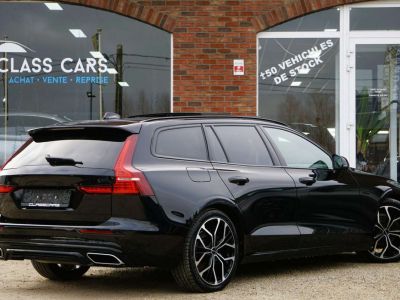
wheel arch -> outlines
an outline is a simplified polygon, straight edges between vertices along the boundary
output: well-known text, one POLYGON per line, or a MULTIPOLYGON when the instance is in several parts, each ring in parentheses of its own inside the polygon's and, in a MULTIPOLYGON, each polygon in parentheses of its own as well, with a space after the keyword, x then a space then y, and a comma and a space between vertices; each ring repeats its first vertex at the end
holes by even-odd
POLYGON ((397 190, 392 188, 390 188, 384 192, 380 197, 379 202, 379 204, 383 203, 381 202, 388 198, 393 198, 395 200, 400 201, 400 191, 397 190))

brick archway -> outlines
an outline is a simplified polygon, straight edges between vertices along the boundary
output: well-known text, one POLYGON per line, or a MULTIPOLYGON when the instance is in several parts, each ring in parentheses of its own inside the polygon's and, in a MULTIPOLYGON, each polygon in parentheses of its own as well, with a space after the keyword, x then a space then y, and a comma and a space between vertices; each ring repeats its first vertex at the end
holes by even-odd
MULTIPOLYGON (((57 0, 62 3, 86 6, 112 12, 139 20, 173 34, 173 111, 178 112, 221 112, 245 115, 255 115, 257 111, 257 33, 270 27, 300 16, 337 6, 368 1, 372 0, 223 0, 66 0, 57 0), (232 70, 235 59, 243 59, 245 63, 245 76, 235 76, 232 70)), ((16 1, 14 0, 0 0, 1 1, 16 1)))
POLYGON ((175 27, 175 19, 164 13, 160 12, 155 9, 151 7, 146 7, 135 2, 131 0, 117 0, 119 1, 111 0, 61 0, 60 3, 80 5, 104 10, 116 13, 125 16, 133 18, 148 24, 169 32, 173 32, 175 27))
POLYGON ((264 14, 254 17, 252 21, 253 25, 258 32, 263 31, 271 27, 292 19, 311 13, 330 8, 337 6, 355 3, 371 1, 372 0, 287 0, 285 4, 278 7, 264 14))

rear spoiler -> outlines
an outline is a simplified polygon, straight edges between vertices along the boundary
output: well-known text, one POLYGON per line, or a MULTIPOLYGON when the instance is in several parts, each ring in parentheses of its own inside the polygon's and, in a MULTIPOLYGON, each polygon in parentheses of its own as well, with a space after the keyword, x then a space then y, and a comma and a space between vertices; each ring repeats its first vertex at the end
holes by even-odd
POLYGON ((55 140, 76 139, 102 140, 106 140, 120 142, 124 141, 127 137, 140 131, 140 126, 134 126, 134 128, 130 127, 129 129, 124 127, 100 126, 67 126, 54 126, 38 128, 28 131, 28 133, 32 138, 36 142, 43 142, 55 140), (136 128, 139 130, 131 130, 136 128))

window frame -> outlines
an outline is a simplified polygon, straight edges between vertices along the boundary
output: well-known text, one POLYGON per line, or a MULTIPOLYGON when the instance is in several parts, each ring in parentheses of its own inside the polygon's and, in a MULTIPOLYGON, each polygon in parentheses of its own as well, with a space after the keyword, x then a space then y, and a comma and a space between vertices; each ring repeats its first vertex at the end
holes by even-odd
POLYGON ((220 139, 216 133, 213 127, 213 125, 209 124, 203 124, 203 129, 205 136, 207 144, 207 149, 209 154, 209 158, 210 162, 212 162, 222 164, 228 164, 229 162, 228 157, 226 151, 222 145, 220 139), (209 142, 208 137, 206 130, 207 128, 211 128, 210 129, 214 135, 218 144, 221 148, 223 152, 226 159, 226 161, 224 161, 214 160, 214 159, 211 154, 213 152, 212 149, 211 143, 209 142))
MULTIPOLYGON (((251 123, 208 123, 203 125, 203 127, 210 127, 214 133, 222 150, 223 150, 227 160, 227 162, 214 161, 210 154, 211 153, 210 144, 207 140, 207 142, 209 157, 210 162, 215 163, 227 165, 243 166, 252 167, 276 167, 279 163, 279 159, 272 146, 269 140, 262 134, 262 130, 259 126, 259 124, 251 123), (226 150, 214 128, 221 126, 231 126, 251 127, 255 128, 267 150, 267 153, 271 159, 272 165, 266 165, 244 164, 230 162, 226 150)), ((206 140, 208 135, 205 134, 206 140)))
POLYGON ((298 167, 294 167, 288 166, 281 152, 276 144, 270 135, 264 128, 269 128, 276 129, 288 132, 298 136, 299 137, 307 141, 319 149, 329 157, 331 158, 332 164, 334 164, 333 163, 332 158, 333 154, 323 148, 318 144, 312 140, 302 133, 290 128, 275 126, 266 125, 262 125, 262 131, 265 136, 269 141, 274 149, 274 150, 279 158, 280 162, 280 167, 295 169, 318 170, 334 170, 333 165, 332 166, 332 168, 324 169, 314 169, 298 167))
POLYGON ((205 134, 204 129, 201 123, 197 123, 193 124, 177 125, 169 126, 165 126, 157 128, 154 133, 152 139, 151 144, 150 151, 153 156, 158 158, 169 159, 186 161, 205 162, 210 162, 210 155, 208 145, 205 134), (202 159, 188 158, 172 156, 159 154, 156 151, 156 146, 158 139, 158 135, 163 131, 174 129, 187 128, 200 128, 205 146, 206 154, 206 159, 204 160, 202 159))

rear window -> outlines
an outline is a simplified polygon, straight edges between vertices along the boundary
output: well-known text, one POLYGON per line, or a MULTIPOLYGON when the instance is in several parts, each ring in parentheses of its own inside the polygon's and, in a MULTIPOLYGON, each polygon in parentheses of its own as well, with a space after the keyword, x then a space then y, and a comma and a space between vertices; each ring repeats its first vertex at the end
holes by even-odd
POLYGON ((6 169, 18 168, 25 166, 30 166, 49 165, 46 159, 48 155, 54 158, 64 158, 71 159, 84 163, 81 165, 77 165, 77 167, 84 168, 98 168, 113 169, 117 158, 123 146, 123 141, 100 140, 80 139, 63 139, 61 140, 56 140, 37 142, 34 141, 12 160, 7 164, 6 169))

